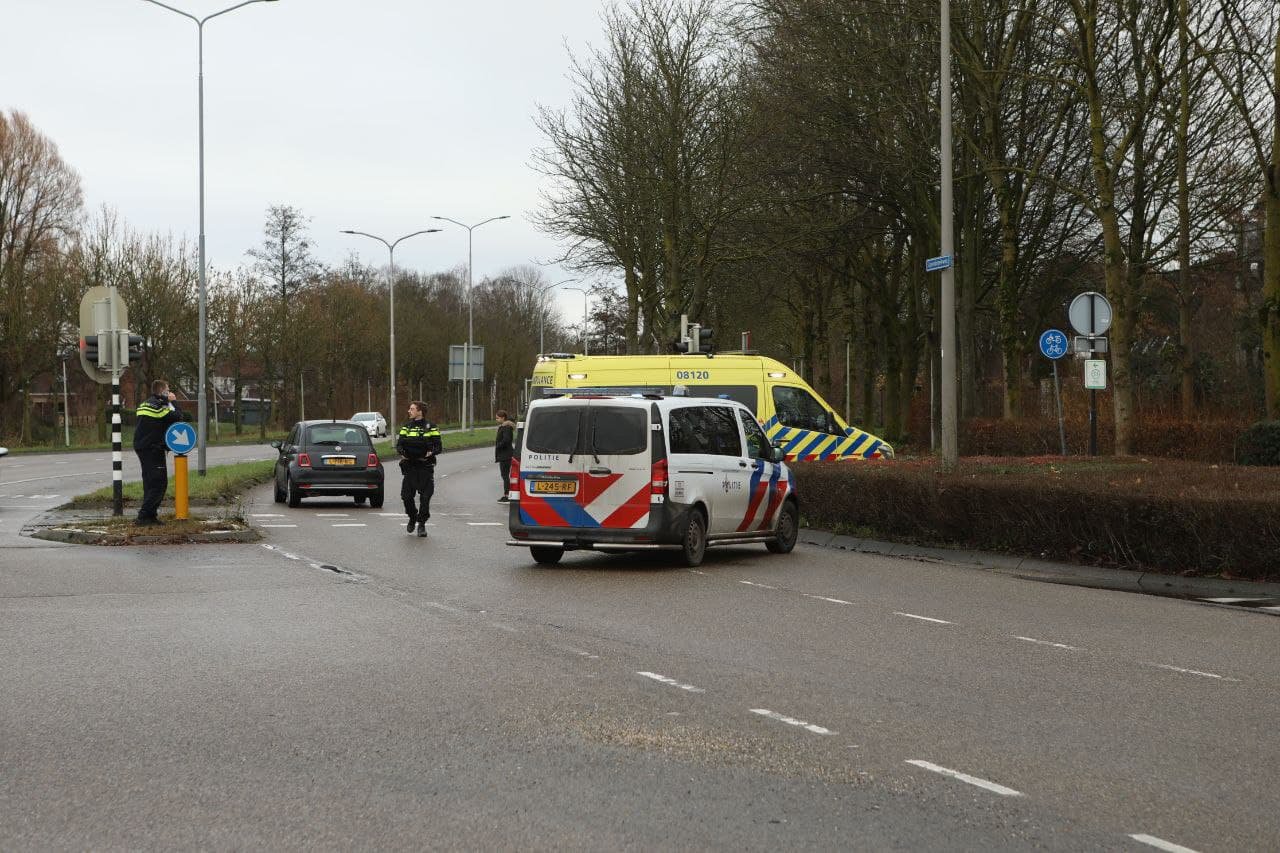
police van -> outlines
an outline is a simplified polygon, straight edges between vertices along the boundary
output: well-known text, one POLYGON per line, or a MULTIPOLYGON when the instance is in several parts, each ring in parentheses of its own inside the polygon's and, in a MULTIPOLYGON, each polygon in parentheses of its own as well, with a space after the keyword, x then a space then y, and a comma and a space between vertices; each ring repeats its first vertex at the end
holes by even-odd
POLYGON ((781 362, 753 353, 730 353, 675 355, 596 356, 558 353, 539 356, 531 380, 530 399, 571 392, 668 394, 681 385, 694 396, 730 399, 747 406, 772 442, 781 445, 785 461, 838 461, 893 458, 893 448, 882 439, 846 423, 814 389, 781 362))
POLYGON ((529 547, 533 561, 554 565, 567 550, 620 551, 670 549, 689 567, 701 564, 707 546, 762 543, 773 553, 790 553, 798 535, 799 505, 790 470, 746 406, 733 400, 655 395, 610 396, 587 394, 534 400, 518 429, 509 485, 509 545, 529 547))

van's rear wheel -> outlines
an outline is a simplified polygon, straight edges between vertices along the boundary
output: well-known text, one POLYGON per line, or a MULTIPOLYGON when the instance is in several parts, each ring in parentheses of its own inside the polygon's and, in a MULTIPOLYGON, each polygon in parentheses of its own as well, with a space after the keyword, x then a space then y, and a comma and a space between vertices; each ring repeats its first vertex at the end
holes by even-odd
POLYGON ((681 556, 685 565, 689 567, 695 567, 701 564, 705 555, 707 542, 706 535, 706 521, 700 509, 693 509, 690 513, 682 541, 681 556))
POLYGON ((798 536, 798 510, 794 501, 788 499, 783 506, 778 521, 776 531, 776 538, 766 543, 767 548, 771 553, 784 554, 789 553, 794 549, 798 536))
POLYGON ((559 562, 564 553, 564 549, 560 547, 548 546, 530 546, 530 553, 535 562, 542 565, 553 565, 559 562))

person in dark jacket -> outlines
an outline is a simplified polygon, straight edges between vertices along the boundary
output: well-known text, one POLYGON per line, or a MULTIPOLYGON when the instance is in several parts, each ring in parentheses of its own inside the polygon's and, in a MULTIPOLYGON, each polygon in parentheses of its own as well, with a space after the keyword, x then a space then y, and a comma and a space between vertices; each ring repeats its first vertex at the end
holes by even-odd
POLYGON ((143 487, 143 498, 135 524, 144 526, 160 524, 158 510, 167 488, 167 468, 165 434, 170 425, 183 420, 182 412, 172 403, 176 398, 165 380, 154 380, 151 387, 152 396, 137 406, 133 446, 141 467, 143 487))
POLYGON ((401 495, 408 517, 407 532, 413 533, 416 525, 417 537, 427 537, 426 522, 430 517, 430 501, 434 491, 434 470, 437 456, 443 450, 439 428, 425 419, 425 402, 413 400, 408 407, 408 421, 399 430, 395 446, 396 451, 400 458, 400 467, 403 477, 401 495))
POLYGON ((498 502, 509 502, 508 492, 510 487, 509 481, 511 464, 514 453, 514 437, 516 424, 509 419, 509 413, 505 410, 499 410, 495 413, 498 426, 495 441, 495 460, 499 467, 500 476, 503 490, 498 502))

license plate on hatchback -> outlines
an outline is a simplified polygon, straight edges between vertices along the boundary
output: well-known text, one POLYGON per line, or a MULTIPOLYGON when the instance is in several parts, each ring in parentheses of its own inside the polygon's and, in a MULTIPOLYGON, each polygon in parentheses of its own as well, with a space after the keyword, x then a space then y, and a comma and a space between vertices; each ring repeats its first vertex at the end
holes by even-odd
POLYGON ((573 480, 530 480, 528 484, 530 494, 565 496, 575 496, 577 491, 577 482, 573 480))
POLYGON ((354 457, 325 457, 324 460, 329 466, 355 466, 355 461, 354 457))

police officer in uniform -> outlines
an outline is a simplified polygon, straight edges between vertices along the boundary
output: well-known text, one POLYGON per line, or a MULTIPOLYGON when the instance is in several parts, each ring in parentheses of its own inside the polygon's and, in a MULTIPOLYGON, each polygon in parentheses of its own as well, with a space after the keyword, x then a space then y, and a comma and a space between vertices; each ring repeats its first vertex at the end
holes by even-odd
POLYGON ((151 386, 152 396, 137 406, 133 446, 141 466, 143 486, 143 499, 135 524, 143 526, 160 524, 157 513, 167 488, 167 471, 165 434, 169 426, 184 419, 182 413, 173 403, 176 397, 169 389, 168 382, 156 379, 151 386))
POLYGON ((425 419, 425 402, 413 400, 408 407, 408 422, 400 428, 395 445, 397 453, 400 457, 400 467, 403 477, 401 495, 408 518, 407 532, 412 533, 416 530, 418 537, 427 537, 426 522, 430 517, 430 501, 434 491, 434 470, 437 455, 443 451, 439 429, 425 419), (421 496, 416 507, 415 496, 421 496))

